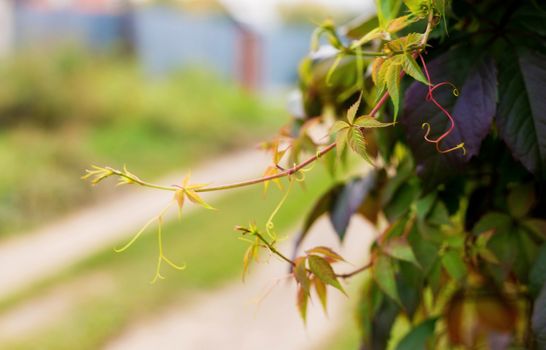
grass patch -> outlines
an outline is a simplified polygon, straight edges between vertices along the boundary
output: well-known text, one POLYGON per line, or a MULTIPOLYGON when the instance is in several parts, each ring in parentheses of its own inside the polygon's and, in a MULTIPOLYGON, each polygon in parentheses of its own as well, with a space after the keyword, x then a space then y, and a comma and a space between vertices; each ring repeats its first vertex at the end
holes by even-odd
MULTIPOLYGON (((124 253, 116 254, 108 250, 69 268, 61 274, 1 305, 0 309, 5 309, 29 298, 41 295, 51 287, 73 279, 99 274, 106 277, 105 286, 97 285, 97 289, 104 288, 105 292, 85 299, 58 322, 53 322, 46 329, 35 334, 27 334, 21 342, 10 344, 0 344, 0 348, 19 349, 96 349, 117 335, 132 322, 156 313, 173 303, 200 291, 216 287, 228 280, 241 275, 243 254, 246 244, 236 239, 237 235, 232 229, 235 224, 246 224, 250 219, 262 226, 280 198, 278 191, 272 190, 266 201, 262 197, 262 187, 256 187, 229 193, 224 197, 211 203, 221 211, 214 212, 199 210, 183 218, 182 222, 171 222, 166 225, 164 233, 165 246, 169 257, 178 262, 185 261, 189 268, 181 272, 165 267, 164 272, 166 279, 152 285, 148 283, 153 275, 157 254, 156 235, 152 234, 145 235, 124 253)), ((296 224, 312 203, 331 183, 319 168, 312 173, 307 175, 306 192, 295 185, 287 201, 275 220, 276 228, 282 233, 296 224)))

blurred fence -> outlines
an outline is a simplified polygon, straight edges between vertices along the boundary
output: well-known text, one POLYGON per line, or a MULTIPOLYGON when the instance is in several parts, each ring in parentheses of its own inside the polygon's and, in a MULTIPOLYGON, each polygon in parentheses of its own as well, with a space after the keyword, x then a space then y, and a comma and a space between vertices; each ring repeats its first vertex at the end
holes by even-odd
POLYGON ((255 86, 265 89, 285 86, 296 82, 298 61, 307 53, 312 25, 296 24, 285 25, 267 32, 256 32, 242 25, 229 16, 220 14, 187 12, 163 6, 145 7, 126 11, 119 14, 86 13, 72 9, 56 10, 36 9, 24 6, 16 6, 14 13, 14 44, 17 49, 48 46, 67 42, 95 50, 110 50, 117 47, 129 47, 133 49, 145 72, 152 75, 163 75, 185 67, 199 65, 212 69, 225 77, 240 81, 244 78, 248 79, 248 74, 244 74, 245 70, 251 69, 252 79, 256 80, 255 86), (249 47, 249 36, 253 37, 257 47, 249 47))

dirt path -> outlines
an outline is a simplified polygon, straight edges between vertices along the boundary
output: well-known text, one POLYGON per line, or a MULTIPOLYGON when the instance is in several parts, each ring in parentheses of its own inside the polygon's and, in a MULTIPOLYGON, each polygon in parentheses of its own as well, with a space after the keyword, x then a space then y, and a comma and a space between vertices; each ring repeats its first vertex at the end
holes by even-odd
MULTIPOLYGON (((214 349, 253 350, 275 350, 282 349, 291 350, 316 349, 329 342, 346 320, 351 319, 346 315, 349 299, 329 287, 329 298, 328 317, 324 315, 319 304, 316 300, 309 307, 308 323, 306 328, 299 317, 295 304, 295 284, 279 279, 287 275, 286 264, 274 259, 267 264, 263 264, 252 272, 251 276, 245 284, 237 281, 219 290, 171 306, 165 311, 150 319, 138 321, 105 348, 109 350, 144 349, 181 350, 210 350, 214 349), (262 298, 269 289, 269 294, 262 298), (264 299, 258 304, 258 299, 264 299)), ((374 229, 359 218, 354 218, 342 248, 338 243, 327 220, 323 219, 314 227, 312 235, 304 242, 304 248, 320 245, 327 245, 335 248, 354 265, 359 266, 365 262, 369 245, 374 235, 374 229)), ((355 269, 353 265, 339 266, 339 271, 355 269)), ((283 251, 290 251, 288 243, 283 251)))
MULTIPOLYGON (((0 290, 0 299, 7 297, 30 285, 55 273, 66 267, 103 249, 112 247, 120 241, 130 236, 148 220, 160 211, 170 199, 170 195, 166 192, 135 188, 97 207, 88 209, 76 213, 58 222, 31 233, 19 236, 3 243, 0 247, 0 279, 2 283, 0 290)), ((197 182, 221 183, 234 181, 258 175, 267 164, 268 159, 262 151, 247 151, 230 155, 203 165, 197 169, 192 169, 192 179, 197 182)), ((179 182, 186 173, 182 172, 161 180, 160 183, 171 184, 179 182)), ((207 195, 205 199, 212 199, 219 194, 213 193, 207 195)))

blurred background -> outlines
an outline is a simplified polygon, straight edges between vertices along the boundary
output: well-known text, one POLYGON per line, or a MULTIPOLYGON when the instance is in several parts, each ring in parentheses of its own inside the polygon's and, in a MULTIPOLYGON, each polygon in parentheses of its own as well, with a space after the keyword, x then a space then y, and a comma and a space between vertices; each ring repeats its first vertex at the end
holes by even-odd
MULTIPOLYGON (((223 194, 210 200, 221 212, 188 211, 183 221, 169 220, 165 228, 165 241, 172 259, 188 263, 187 271, 165 271, 166 279, 150 286, 157 257, 156 237, 151 231, 123 255, 112 252, 170 200, 168 193, 151 194, 138 188, 116 188, 108 184, 93 188, 79 178, 90 165, 126 166, 141 177, 159 182, 178 181, 190 167, 201 176, 197 181, 243 179, 262 172, 268 159, 252 149, 290 120, 286 105, 297 83, 298 61, 308 53, 311 34, 316 24, 329 17, 340 23, 352 17, 373 14, 373 0, 154 0, 0 0, 0 281, 0 349, 121 349, 148 348, 157 338, 145 331, 161 324, 174 309, 176 315, 197 315, 192 328, 178 327, 161 337, 173 340, 157 347, 161 349, 210 349, 212 345, 189 338, 205 330, 213 335, 230 322, 218 317, 216 331, 210 324, 218 315, 213 312, 204 316, 198 305, 214 305, 215 300, 222 300, 232 286, 240 286, 240 276, 245 243, 238 241, 231 227, 251 221, 264 222, 282 194, 274 191, 264 200, 262 187, 223 194)), ((298 321, 293 292, 284 301, 302 339, 282 346, 271 344, 272 349, 338 349, 355 347, 358 342, 351 316, 340 311, 339 317, 322 318, 317 336, 298 321)), ((306 191, 296 189, 275 222, 279 231, 293 232, 302 215, 332 180, 320 169, 309 176, 306 191)), ((242 343, 223 344, 226 349, 244 349, 292 335, 277 332, 274 338, 260 327, 251 333, 254 340, 244 340, 249 324, 238 324, 242 343)), ((272 326, 288 321, 284 317, 263 311, 272 326)), ((214 308, 223 317, 231 312, 220 303, 214 308)), ((259 282, 246 287, 257 296, 261 292, 259 282)), ((287 272, 271 272, 269 281, 287 272)), ((298 109, 292 102, 290 110, 297 115, 298 109)))

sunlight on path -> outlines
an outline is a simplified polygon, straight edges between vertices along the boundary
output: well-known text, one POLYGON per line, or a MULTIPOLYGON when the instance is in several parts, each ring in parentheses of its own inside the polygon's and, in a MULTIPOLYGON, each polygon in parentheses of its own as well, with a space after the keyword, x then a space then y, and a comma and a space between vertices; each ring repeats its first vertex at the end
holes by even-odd
MULTIPOLYGON (((184 300, 158 315, 146 320, 139 321, 105 348, 109 350, 169 349, 198 350, 226 349, 241 350, 316 349, 326 342, 330 342, 343 321, 349 318, 343 313, 348 312, 349 299, 333 289, 329 288, 329 317, 325 316, 319 303, 315 300, 308 307, 308 324, 306 328, 299 317, 295 304, 295 284, 279 279, 288 274, 286 263, 281 262, 273 257, 270 262, 261 264, 250 273, 247 283, 237 281, 219 290, 199 296, 191 300, 184 300), (259 305, 255 302, 270 290, 259 305)), ((355 215, 352 221, 345 241, 341 249, 326 218, 318 222, 304 244, 305 249, 319 245, 330 246, 341 252, 348 261, 357 266, 365 263, 369 246, 375 235, 374 228, 355 215)), ((347 264, 335 267, 338 272, 350 271, 355 267, 347 264)), ((290 251, 291 242, 287 242, 282 250, 286 252, 290 251)))
MULTIPOLYGON (((112 247, 119 242, 132 235, 150 218, 157 214, 171 198, 171 194, 163 192, 133 187, 128 191, 120 191, 120 195, 105 202, 99 207, 83 210, 49 226, 4 242, 0 246, 0 279, 2 283, 0 290, 0 300, 28 286, 55 273, 68 266, 105 248, 112 247)), ((208 162, 192 172, 192 180, 199 182, 224 183, 244 179, 261 174, 261 170, 267 166, 269 158, 261 151, 245 151, 208 162)), ((179 182, 185 174, 181 173, 158 182, 170 184, 179 182)), ((220 193, 203 195, 207 200, 217 197, 220 193)), ((193 210, 189 206, 186 210, 193 210)))

